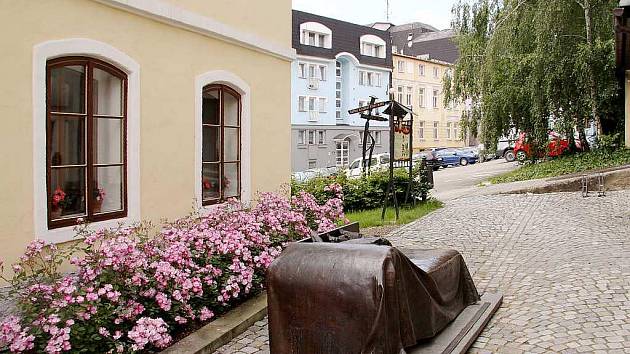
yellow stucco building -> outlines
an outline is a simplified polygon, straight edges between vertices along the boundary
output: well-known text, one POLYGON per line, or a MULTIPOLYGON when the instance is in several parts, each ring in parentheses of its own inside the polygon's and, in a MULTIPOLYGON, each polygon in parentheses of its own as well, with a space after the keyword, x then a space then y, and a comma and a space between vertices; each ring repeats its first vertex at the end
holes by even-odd
POLYGON ((443 85, 443 78, 451 68, 451 64, 436 60, 408 56, 394 53, 393 58, 393 80, 392 84, 396 100, 412 108, 417 115, 414 117, 413 146, 415 151, 436 147, 462 147, 467 146, 462 138, 459 123, 461 116, 461 105, 451 106, 444 106, 443 85))
POLYGON ((73 226, 80 219, 90 221, 96 229, 142 220, 172 219, 187 215, 194 203, 208 209, 232 196, 250 201, 258 191, 274 191, 290 180, 290 65, 295 56, 291 44, 291 0, 258 1, 238 0, 199 1, 195 0, 0 0, 0 78, 0 115, 4 124, 0 134, 0 161, 2 165, 0 216, 0 258, 10 264, 21 254, 26 244, 37 237, 58 244, 73 239, 73 226))

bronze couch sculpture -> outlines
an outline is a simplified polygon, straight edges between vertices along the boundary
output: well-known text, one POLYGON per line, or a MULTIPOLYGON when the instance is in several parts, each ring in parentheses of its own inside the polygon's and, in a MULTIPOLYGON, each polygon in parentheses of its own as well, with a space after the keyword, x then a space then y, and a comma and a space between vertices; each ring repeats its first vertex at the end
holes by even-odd
POLYGON ((477 303, 479 296, 462 256, 455 250, 415 250, 405 253, 389 245, 382 239, 354 239, 340 243, 317 242, 291 244, 271 266, 268 273, 268 309, 271 353, 324 353, 328 354, 371 353, 398 354, 424 340, 434 337, 469 305, 477 303))

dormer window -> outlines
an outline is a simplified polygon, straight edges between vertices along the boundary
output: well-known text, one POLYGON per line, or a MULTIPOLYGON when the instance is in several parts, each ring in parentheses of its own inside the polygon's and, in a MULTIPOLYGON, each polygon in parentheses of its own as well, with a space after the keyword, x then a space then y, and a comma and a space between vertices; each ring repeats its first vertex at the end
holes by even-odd
POLYGON ((332 31, 327 27, 319 23, 315 22, 308 22, 300 24, 300 44, 324 48, 332 48, 332 31))
POLYGON ((374 35, 363 35, 360 39, 361 53, 362 55, 380 58, 386 58, 386 44, 384 40, 374 35))

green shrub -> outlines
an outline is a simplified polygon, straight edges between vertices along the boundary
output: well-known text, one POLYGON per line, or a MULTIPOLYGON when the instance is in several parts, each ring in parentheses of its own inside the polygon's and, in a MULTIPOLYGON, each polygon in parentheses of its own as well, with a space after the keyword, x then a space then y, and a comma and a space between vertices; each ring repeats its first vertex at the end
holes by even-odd
MULTIPOLYGON (((291 186, 291 192, 293 196, 302 191, 307 192, 315 196, 320 203, 330 199, 332 194, 324 188, 332 183, 337 183, 341 185, 343 189, 344 199, 344 210, 349 211, 357 211, 374 209, 382 206, 384 197, 389 181, 389 171, 377 171, 368 176, 354 179, 350 179, 343 172, 336 176, 318 177, 305 182, 298 182, 292 179, 291 186)), ((413 170, 412 177, 412 184, 408 204, 415 198, 416 200, 428 195, 429 185, 426 180, 425 176, 419 167, 413 170)), ((404 205, 407 188, 409 181, 409 176, 407 168, 399 168, 394 170, 394 187, 397 199, 400 205, 404 205)), ((393 198, 390 197, 389 203, 393 203, 393 198)))

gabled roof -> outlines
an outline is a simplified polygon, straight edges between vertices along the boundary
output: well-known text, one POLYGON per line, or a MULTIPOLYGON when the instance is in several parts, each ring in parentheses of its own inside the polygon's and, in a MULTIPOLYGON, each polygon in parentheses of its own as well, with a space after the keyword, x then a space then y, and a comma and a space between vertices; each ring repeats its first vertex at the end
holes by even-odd
POLYGON ((298 55, 305 55, 330 59, 334 59, 337 54, 345 52, 349 53, 356 57, 361 64, 391 68, 392 66, 392 55, 390 33, 369 27, 313 14, 296 10, 293 10, 293 35, 292 39, 293 47, 296 51, 298 55), (307 22, 316 22, 326 26, 332 30, 332 48, 330 49, 304 45, 300 43, 300 24, 307 22), (367 34, 374 35, 384 40, 386 44, 385 52, 386 58, 379 58, 361 55, 360 44, 360 37, 367 34))

